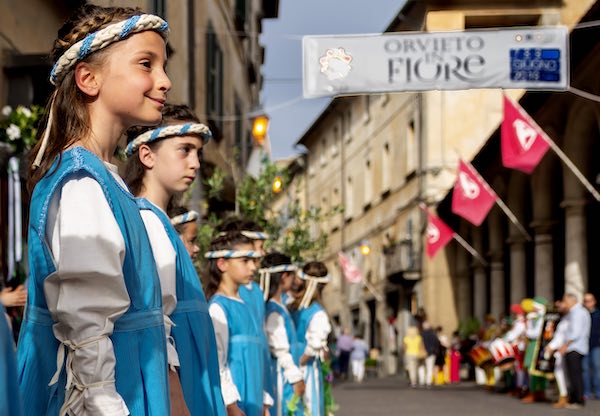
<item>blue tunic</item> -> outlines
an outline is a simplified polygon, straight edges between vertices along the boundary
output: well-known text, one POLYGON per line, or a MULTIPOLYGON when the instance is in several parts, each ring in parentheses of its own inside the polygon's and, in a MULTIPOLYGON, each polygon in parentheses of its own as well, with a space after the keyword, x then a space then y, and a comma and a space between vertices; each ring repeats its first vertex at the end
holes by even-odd
POLYGON ((270 361, 270 352, 264 328, 266 309, 264 295, 258 284, 254 281, 252 281, 249 288, 245 285, 240 286, 239 291, 239 295, 244 302, 250 307, 253 316, 256 320, 261 332, 261 341, 263 350, 265 367, 264 370, 264 379, 265 381, 264 388, 272 397, 274 393, 275 382, 272 376, 270 361))
POLYGON ((15 348, 12 334, 5 317, 5 310, 2 304, 0 304, 0 416, 21 416, 23 412, 20 393, 18 389, 15 356, 15 348))
MULTIPOLYGON (((285 380, 282 367, 278 363, 277 359, 271 356, 272 374, 272 378, 275 384, 273 397, 275 400, 275 404, 270 410, 271 416, 280 415, 288 416, 288 409, 287 405, 294 395, 293 386, 285 380)), ((287 308, 270 299, 266 306, 267 319, 272 314, 279 314, 284 320, 285 327, 288 340, 290 347, 290 353, 295 364, 299 367, 299 361, 302 354, 299 348, 295 325, 291 316, 287 308)), ((294 414, 300 416, 304 415, 302 406, 298 406, 298 410, 294 414)))
POLYGON ((54 336, 52 327, 54 323, 48 309, 44 291, 44 280, 56 270, 45 236, 48 208, 53 196, 74 173, 85 173, 99 183, 112 210, 123 237, 126 249, 123 263, 124 282, 130 299, 130 306, 127 312, 116 321, 111 339, 116 360, 115 369, 116 388, 133 416, 144 415, 165 416, 170 410, 167 371, 167 358, 160 286, 149 240, 134 197, 119 185, 100 159, 80 146, 63 152, 59 165, 58 159, 34 189, 30 210, 28 252, 30 275, 28 287, 28 302, 18 344, 18 372, 20 389, 24 399, 25 415, 57 415, 64 401, 66 376, 63 365, 58 383, 48 388, 49 382, 56 370, 56 355, 60 344, 54 336))
POLYGON ((185 400, 192 416, 225 416, 226 412, 222 396, 216 343, 213 325, 208 310, 208 305, 200 283, 198 275, 191 259, 180 237, 168 218, 163 211, 145 199, 138 199, 138 204, 141 209, 151 210, 161 221, 176 252, 176 290, 177 304, 176 308, 170 316, 175 325, 171 331, 181 366, 179 372, 185 400))
POLYGON ((264 337, 263 332, 258 327, 256 321, 252 316, 249 306, 242 301, 235 300, 216 293, 210 300, 210 304, 218 304, 223 310, 228 324, 228 351, 227 362, 232 375, 233 381, 240 395, 239 408, 248 416, 262 416, 263 412, 264 360, 264 356, 261 337, 264 337))
MULTIPOLYGON (((307 388, 305 395, 310 397, 310 403, 311 407, 310 412, 311 416, 324 416, 325 411, 323 377, 321 367, 321 360, 317 357, 313 357, 307 362, 306 367, 305 382, 307 383, 307 388), (311 389, 308 388, 311 385, 311 389)), ((293 314, 293 318, 296 326, 298 341, 298 349, 302 354, 305 350, 307 345, 306 334, 310 323, 315 314, 320 311, 324 311, 323 307, 318 302, 313 302, 308 308, 300 309, 293 314)))

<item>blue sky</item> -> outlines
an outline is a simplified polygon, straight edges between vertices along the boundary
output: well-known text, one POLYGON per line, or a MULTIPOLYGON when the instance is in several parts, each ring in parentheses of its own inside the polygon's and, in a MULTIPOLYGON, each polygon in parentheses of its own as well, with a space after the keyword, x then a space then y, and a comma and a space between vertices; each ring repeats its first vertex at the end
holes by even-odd
POLYGON ((263 20, 263 33, 260 40, 266 49, 265 62, 262 71, 265 78, 261 99, 265 111, 271 119, 269 134, 273 159, 291 156, 299 151, 293 146, 330 101, 328 98, 314 99, 302 99, 302 62, 301 39, 303 35, 378 33, 384 30, 402 7, 406 0, 280 0, 279 18, 263 20))

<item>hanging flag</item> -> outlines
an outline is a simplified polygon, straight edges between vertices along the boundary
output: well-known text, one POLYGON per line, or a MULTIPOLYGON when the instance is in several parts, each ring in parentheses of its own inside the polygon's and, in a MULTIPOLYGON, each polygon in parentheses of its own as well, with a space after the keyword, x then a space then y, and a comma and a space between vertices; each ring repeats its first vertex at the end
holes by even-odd
POLYGON ((493 192, 473 167, 461 160, 460 159, 456 183, 454 187, 452 199, 452 212, 466 219, 474 225, 479 226, 483 221, 495 203, 497 198, 496 194, 493 192))
POLYGON ((445 247, 454 237, 454 231, 438 217, 427 210, 426 209, 428 222, 426 230, 426 253, 428 257, 433 258, 437 252, 445 247))
POLYGON ((512 168, 531 174, 542 158, 550 147, 549 143, 545 139, 545 134, 536 124, 531 122, 531 118, 519 104, 514 102, 506 96, 504 96, 504 117, 501 128, 501 140, 502 162, 505 167, 512 168))
POLYGON ((354 264, 352 262, 344 253, 340 252, 339 251, 338 256, 339 262, 342 269, 342 272, 346 280, 350 283, 359 283, 363 280, 362 273, 358 267, 354 264))

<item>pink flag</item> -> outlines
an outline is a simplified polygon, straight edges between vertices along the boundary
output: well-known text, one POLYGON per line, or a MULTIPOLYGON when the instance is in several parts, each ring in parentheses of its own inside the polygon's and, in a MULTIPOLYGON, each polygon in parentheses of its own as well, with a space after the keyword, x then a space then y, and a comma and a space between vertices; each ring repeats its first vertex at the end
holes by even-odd
POLYGON ((454 231, 438 217, 426 210, 427 214, 428 224, 426 230, 426 253, 430 258, 434 257, 437 252, 442 249, 454 238, 454 231))
POLYGON ((459 166, 457 177, 453 192, 452 201, 452 212, 463 217, 474 225, 479 226, 493 206, 497 198, 495 194, 472 166, 461 160, 459 166))
POLYGON ((544 138, 544 133, 519 104, 514 102, 506 96, 504 96, 504 117, 501 128, 501 140, 502 162, 505 167, 517 169, 526 173, 531 174, 549 148, 549 144, 544 138))
POLYGON ((339 251, 338 256, 339 262, 341 266, 343 274, 346 280, 350 283, 358 283, 362 281, 362 274, 358 267, 354 264, 352 262, 344 253, 340 252, 339 251))

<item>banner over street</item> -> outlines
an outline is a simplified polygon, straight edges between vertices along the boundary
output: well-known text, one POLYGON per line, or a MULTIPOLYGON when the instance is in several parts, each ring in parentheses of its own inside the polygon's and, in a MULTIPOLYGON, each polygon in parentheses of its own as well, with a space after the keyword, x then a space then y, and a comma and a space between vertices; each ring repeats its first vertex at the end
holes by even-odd
POLYGON ((375 35, 329 36, 304 36, 303 41, 303 90, 305 98, 345 94, 437 90, 455 90, 485 88, 527 89, 548 90, 566 90, 569 83, 568 30, 564 27, 520 28, 429 33, 411 32, 375 35))

